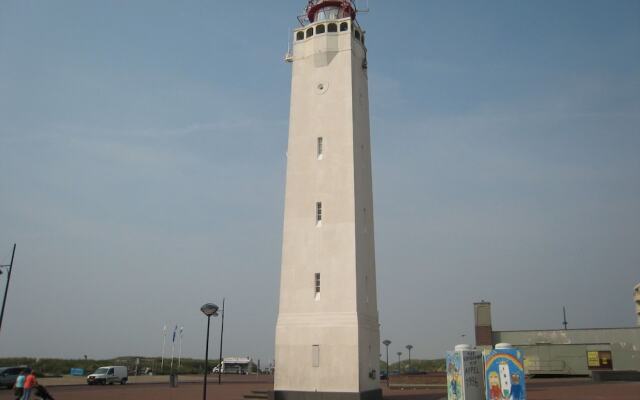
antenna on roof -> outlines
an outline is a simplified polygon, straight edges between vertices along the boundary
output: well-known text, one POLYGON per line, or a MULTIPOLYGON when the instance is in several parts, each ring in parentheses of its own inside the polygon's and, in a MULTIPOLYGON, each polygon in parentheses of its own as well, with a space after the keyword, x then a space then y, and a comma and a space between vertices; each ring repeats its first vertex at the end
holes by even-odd
POLYGON ((564 330, 567 330, 567 326, 568 324, 566 316, 566 310, 564 305, 563 308, 563 315, 564 319, 563 320, 564 330))
POLYGON ((289 63, 293 61, 292 44, 292 39, 291 32, 292 32, 291 28, 288 28, 287 41, 287 51, 284 57, 284 61, 289 63))
POLYGON ((358 13, 366 13, 370 12, 369 4, 369 0, 364 0, 365 6, 364 8, 359 8, 357 9, 358 13))

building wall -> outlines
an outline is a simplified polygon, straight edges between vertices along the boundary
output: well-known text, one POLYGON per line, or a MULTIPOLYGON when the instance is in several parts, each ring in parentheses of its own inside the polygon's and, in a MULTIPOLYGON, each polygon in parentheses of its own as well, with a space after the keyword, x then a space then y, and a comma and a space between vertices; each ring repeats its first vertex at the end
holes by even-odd
POLYGON ((587 351, 611 351, 613 367, 614 370, 640 370, 640 327, 623 328, 584 329, 525 331, 493 331, 493 337, 494 343, 505 342, 522 349, 524 353, 526 373, 557 374, 590 374, 587 362, 587 351))

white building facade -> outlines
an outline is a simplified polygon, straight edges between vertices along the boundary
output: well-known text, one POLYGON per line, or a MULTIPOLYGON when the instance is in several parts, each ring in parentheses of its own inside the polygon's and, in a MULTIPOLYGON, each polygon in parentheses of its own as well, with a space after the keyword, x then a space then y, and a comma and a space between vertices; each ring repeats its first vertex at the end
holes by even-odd
POLYGON ((275 399, 381 399, 379 380, 379 331, 376 286, 367 67, 364 33, 355 21, 355 7, 351 1, 309 1, 305 24, 293 32, 293 47, 286 59, 292 64, 292 78, 279 313, 276 330, 275 363, 275 399))

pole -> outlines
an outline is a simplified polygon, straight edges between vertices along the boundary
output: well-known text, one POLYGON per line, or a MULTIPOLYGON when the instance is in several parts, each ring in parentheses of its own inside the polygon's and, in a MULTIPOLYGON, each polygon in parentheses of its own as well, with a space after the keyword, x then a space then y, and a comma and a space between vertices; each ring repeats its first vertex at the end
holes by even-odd
POLYGON ((389 347, 390 346, 386 345, 386 367, 387 383, 388 388, 389 386, 389 351, 389 347))
POLYGON ((564 305, 563 308, 563 318, 564 316, 563 320, 564 330, 567 330, 567 323, 568 325, 566 318, 566 310, 564 305))
POLYGON ((224 320, 225 308, 225 298, 223 298, 222 307, 221 324, 220 345, 219 359, 218 376, 218 383, 220 386, 221 382, 221 377, 223 357, 222 349, 223 343, 224 320))
POLYGON ((203 390, 203 400, 206 400, 207 386, 208 363, 208 355, 209 343, 210 321, 210 317, 208 314, 207 319, 208 317, 207 324, 206 346, 205 355, 204 377, 203 390))
POLYGON ((161 363, 161 367, 160 374, 164 373, 163 372, 164 356, 165 352, 166 334, 166 332, 167 328, 166 323, 163 328, 163 339, 162 350, 161 363))
POLYGON ((6 302, 9 286, 11 276, 15 253, 16 248, 16 244, 14 243, 11 259, 11 261, 9 265, 8 274, 5 290, 3 298, 2 307, 0 314, 0 330, 1 330, 4 314, 6 302))
POLYGON ((180 372, 181 364, 182 345, 183 327, 183 326, 180 327, 179 340, 179 346, 178 365, 178 372, 180 372))
POLYGON ((170 367, 170 374, 173 374, 173 363, 174 359, 175 343, 175 339, 177 328, 177 324, 175 329, 174 327, 174 332, 172 340, 171 358, 170 367))

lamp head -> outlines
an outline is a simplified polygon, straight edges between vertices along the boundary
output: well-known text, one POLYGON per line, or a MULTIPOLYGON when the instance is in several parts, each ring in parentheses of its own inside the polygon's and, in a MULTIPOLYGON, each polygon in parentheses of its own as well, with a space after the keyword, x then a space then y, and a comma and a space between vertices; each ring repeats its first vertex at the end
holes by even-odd
POLYGON ((210 303, 205 303, 201 308, 202 313, 206 315, 207 317, 216 316, 218 315, 217 312, 219 308, 216 304, 210 303))
POLYGON ((391 341, 387 339, 388 340, 385 340, 382 342, 385 346, 389 346, 391 343, 391 341))

